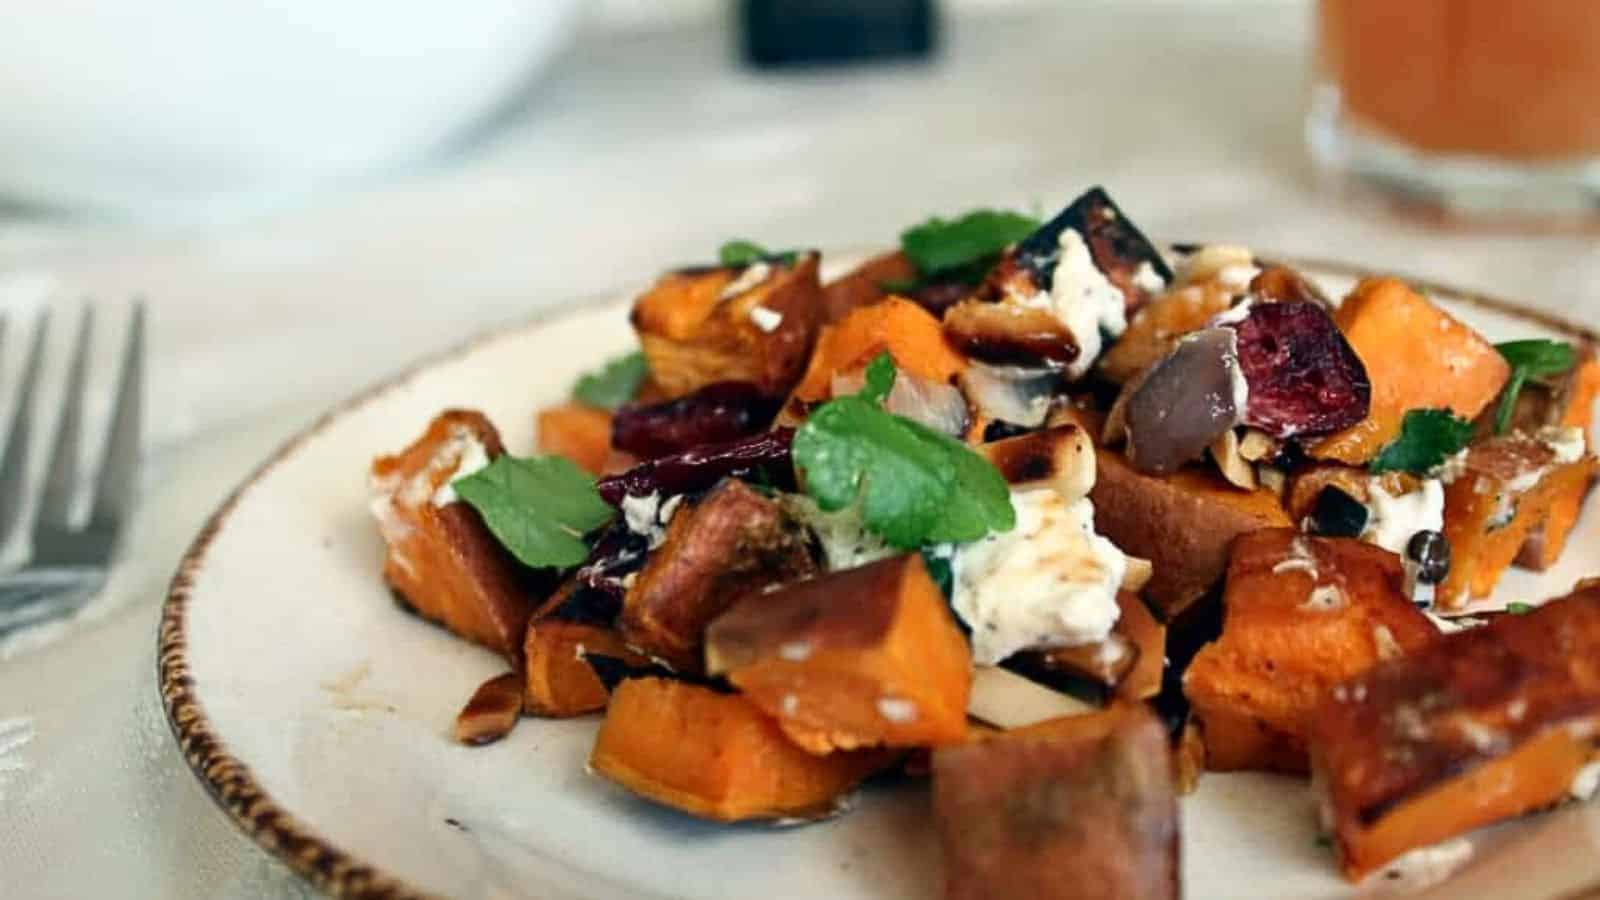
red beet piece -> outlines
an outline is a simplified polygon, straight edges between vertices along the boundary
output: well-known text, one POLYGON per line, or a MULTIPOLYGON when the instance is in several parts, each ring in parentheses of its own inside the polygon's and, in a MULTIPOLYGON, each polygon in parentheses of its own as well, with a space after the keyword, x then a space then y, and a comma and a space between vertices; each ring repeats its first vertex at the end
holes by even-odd
POLYGON ((1371 386, 1365 366, 1326 311, 1314 301, 1291 301, 1254 304, 1243 319, 1233 325, 1238 335, 1238 361, 1250 392, 1242 422, 1280 438, 1331 433, 1358 423, 1369 413, 1371 386))
POLYGON ((763 431, 769 426, 781 403, 780 399, 766 395, 754 384, 737 380, 710 384, 686 396, 653 405, 623 407, 613 418, 612 443, 614 447, 644 459, 659 457, 703 445, 722 443, 763 431))
POLYGON ((761 476, 774 486, 785 487, 793 484, 791 449, 794 430, 783 427, 727 442, 700 446, 645 462, 625 472, 598 480, 596 488, 606 502, 618 507, 625 496, 647 496, 656 492, 664 497, 708 489, 724 477, 761 476))

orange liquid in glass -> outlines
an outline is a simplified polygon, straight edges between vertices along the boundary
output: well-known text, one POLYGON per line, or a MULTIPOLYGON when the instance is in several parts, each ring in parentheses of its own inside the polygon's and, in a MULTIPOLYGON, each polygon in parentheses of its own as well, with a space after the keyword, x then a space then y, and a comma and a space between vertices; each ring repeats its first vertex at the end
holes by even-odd
POLYGON ((1339 87, 1345 110, 1355 122, 1416 149, 1435 153, 1470 154, 1524 162, 1545 162, 1600 156, 1600 3, 1593 0, 1322 0, 1319 6, 1320 60, 1325 75, 1339 87))

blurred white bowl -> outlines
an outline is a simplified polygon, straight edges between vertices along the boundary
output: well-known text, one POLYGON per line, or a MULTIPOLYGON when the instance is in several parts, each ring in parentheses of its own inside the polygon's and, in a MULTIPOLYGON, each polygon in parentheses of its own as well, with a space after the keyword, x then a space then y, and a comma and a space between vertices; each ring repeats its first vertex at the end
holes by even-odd
POLYGON ((0 0, 0 154, 0 198, 127 218, 186 221, 227 215, 221 211, 263 205, 324 183, 414 162, 479 122, 537 74, 572 34, 579 0, 459 0, 413 3, 371 0, 282 0, 272 3, 154 0, 126 3, 91 0, 0 0))

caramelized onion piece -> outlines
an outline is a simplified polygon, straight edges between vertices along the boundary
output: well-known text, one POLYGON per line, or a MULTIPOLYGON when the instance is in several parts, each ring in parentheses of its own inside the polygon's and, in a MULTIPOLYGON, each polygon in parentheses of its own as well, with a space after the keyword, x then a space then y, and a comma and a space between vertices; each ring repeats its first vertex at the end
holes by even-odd
POLYGON ((1187 336, 1169 356, 1152 368, 1127 401, 1124 416, 1129 458, 1137 469, 1150 474, 1166 474, 1201 456, 1214 441, 1238 422, 1240 411, 1236 405, 1237 343, 1231 328, 1207 328, 1187 336))

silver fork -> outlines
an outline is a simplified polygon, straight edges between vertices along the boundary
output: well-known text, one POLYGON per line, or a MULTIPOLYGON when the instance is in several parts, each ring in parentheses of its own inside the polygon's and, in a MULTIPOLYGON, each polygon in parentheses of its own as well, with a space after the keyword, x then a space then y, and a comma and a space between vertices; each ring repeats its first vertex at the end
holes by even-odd
MULTIPOLYGON (((80 526, 71 522, 74 490, 77 485, 88 357, 93 327, 93 305, 85 305, 67 375, 66 391, 52 452, 32 528, 30 557, 20 568, 0 576, 0 634, 71 614, 101 590, 134 498, 138 472, 141 432, 144 308, 136 302, 116 384, 110 426, 87 522, 80 526)), ((48 311, 41 312, 23 372, 16 408, 0 454, 0 547, 4 547, 22 528, 34 400, 50 321, 48 311)), ((0 315, 0 350, 4 350, 8 322, 0 315)))

